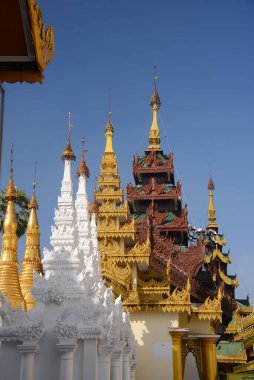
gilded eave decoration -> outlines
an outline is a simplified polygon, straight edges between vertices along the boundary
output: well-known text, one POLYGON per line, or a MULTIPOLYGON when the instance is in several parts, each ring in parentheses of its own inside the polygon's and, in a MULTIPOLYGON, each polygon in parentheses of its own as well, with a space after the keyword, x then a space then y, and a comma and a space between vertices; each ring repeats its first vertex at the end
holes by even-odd
POLYGON ((222 314, 221 303, 223 296, 223 292, 221 288, 220 287, 217 297, 216 296, 213 300, 209 296, 202 305, 198 306, 196 306, 192 305, 191 311, 193 316, 201 320, 217 320, 221 321, 222 319, 222 314))
POLYGON ((217 355, 217 359, 219 363, 235 363, 237 364, 242 363, 246 363, 247 361, 247 355, 245 350, 242 350, 242 351, 234 355, 217 355))
POLYGON ((46 28, 44 23, 42 19, 42 12, 37 3, 36 0, 28 0, 28 4, 29 12, 31 23, 31 29, 37 63, 40 71, 43 72, 49 63, 52 59, 54 55, 54 34, 52 26, 46 28))

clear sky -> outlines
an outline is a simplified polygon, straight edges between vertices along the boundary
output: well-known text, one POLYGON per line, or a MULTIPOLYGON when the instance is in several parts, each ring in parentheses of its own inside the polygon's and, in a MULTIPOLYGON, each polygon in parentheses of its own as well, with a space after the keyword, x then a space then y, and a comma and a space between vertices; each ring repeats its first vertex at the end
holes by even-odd
MULTIPOLYGON (((253 273, 254 263, 253 230, 254 196, 253 155, 254 131, 254 0, 130 0, 126 1, 118 0, 57 0, 53 1, 39 0, 46 25, 53 24, 55 31, 55 57, 46 70, 44 85, 33 85, 23 84, 5 85, 6 93, 5 128, 4 132, 2 189, 6 186, 9 173, 10 143, 15 143, 15 153, 14 176, 17 187, 23 188, 30 196, 34 162, 38 161, 38 196, 42 246, 49 246, 50 229, 62 179, 63 167, 60 157, 67 138, 68 112, 73 113, 72 145, 79 160, 81 147, 80 140, 84 136, 88 152, 86 158, 91 174, 88 187, 91 201, 104 147, 104 128, 107 120, 108 102, 108 86, 112 88, 112 119, 115 129, 114 145, 123 186, 132 179, 131 168, 132 154, 141 153, 147 146, 147 137, 151 122, 151 111, 148 105, 153 85, 153 64, 157 64, 160 77, 158 88, 162 103, 159 120, 163 148, 166 154, 169 150, 163 132, 164 127, 170 149, 175 155, 176 178, 183 181, 184 199, 189 205, 189 221, 197 226, 206 226, 208 200, 207 185, 210 171, 215 183, 215 203, 217 211, 217 220, 231 250, 232 263, 229 267, 229 274, 237 272, 240 284, 237 294, 240 298, 249 293, 254 301, 253 273)), ((19 245, 19 256, 23 256, 23 241, 19 245)), ((74 174, 75 192, 77 180, 74 174)))

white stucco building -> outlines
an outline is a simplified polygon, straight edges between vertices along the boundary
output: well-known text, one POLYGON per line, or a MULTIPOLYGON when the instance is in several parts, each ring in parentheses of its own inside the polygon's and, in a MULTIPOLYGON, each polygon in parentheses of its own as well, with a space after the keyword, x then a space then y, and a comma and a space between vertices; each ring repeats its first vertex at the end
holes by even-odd
POLYGON ((75 201, 73 195, 73 186, 71 174, 72 162, 75 158, 69 141, 62 157, 64 162, 64 174, 60 193, 54 219, 50 241, 52 247, 51 251, 44 249, 43 264, 46 276, 35 275, 32 293, 36 303, 36 308, 26 313, 20 309, 14 310, 10 307, 3 295, 0 294, 2 326, 0 330, 1 347, 0 352, 0 380, 135 380, 135 345, 128 314, 123 312, 120 297, 113 303, 114 298, 111 289, 106 288, 101 278, 95 218, 94 213, 90 219, 86 189, 87 174, 84 168, 84 151, 79 169, 78 188, 75 201))

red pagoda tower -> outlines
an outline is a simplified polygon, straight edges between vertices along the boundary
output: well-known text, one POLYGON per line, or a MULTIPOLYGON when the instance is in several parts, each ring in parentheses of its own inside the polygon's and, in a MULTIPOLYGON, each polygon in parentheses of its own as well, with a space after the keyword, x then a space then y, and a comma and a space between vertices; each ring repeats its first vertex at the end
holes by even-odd
MULTIPOLYGON (((157 114, 161 104, 155 82, 153 93, 149 103, 152 109, 153 116, 151 128, 149 134, 149 145, 142 156, 133 156, 133 174, 135 187, 130 182, 127 186, 127 199, 131 216, 136 220, 136 239, 141 245, 150 237, 151 251, 149 266, 138 265, 138 277, 146 281, 164 279, 167 274, 167 268, 170 268, 170 290, 171 294, 175 289, 185 289, 189 282, 190 288, 190 304, 204 304, 207 299, 220 298, 223 315, 223 326, 230 321, 235 306, 234 289, 239 284, 235 276, 227 276, 227 264, 231 262, 229 253, 222 253, 222 247, 226 244, 223 235, 219 235, 213 202, 213 192, 214 186, 211 179, 208 186, 209 192, 209 222, 206 230, 195 231, 193 239, 193 229, 188 223, 188 217, 187 205, 182 206, 182 186, 180 180, 175 184, 173 153, 165 154, 160 146, 160 133, 157 121, 157 114)), ((192 312, 196 307, 192 306, 192 312)), ((215 328, 219 327, 217 322, 215 328)))

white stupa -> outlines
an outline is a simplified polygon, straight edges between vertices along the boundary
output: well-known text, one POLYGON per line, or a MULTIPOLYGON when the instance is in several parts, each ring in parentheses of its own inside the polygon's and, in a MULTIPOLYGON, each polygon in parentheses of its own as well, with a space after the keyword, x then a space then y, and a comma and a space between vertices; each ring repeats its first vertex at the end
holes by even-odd
POLYGON ((71 169, 75 156, 71 147, 69 134, 68 142, 62 156, 64 164, 64 174, 50 238, 51 250, 44 249, 44 257, 43 261, 45 276, 35 275, 32 293, 36 301, 36 308, 26 313, 21 310, 14 311, 8 304, 4 297, 0 294, 2 326, 0 330, 1 347, 0 352, 0 380, 8 380, 112 380, 135 380, 135 345, 128 315, 123 312, 120 298, 113 302, 114 298, 111 289, 105 287, 100 270, 100 257, 98 252, 96 223, 94 212, 90 218, 86 186, 89 171, 85 163, 83 147, 81 161, 77 172, 78 176, 78 189, 74 203, 71 169))

